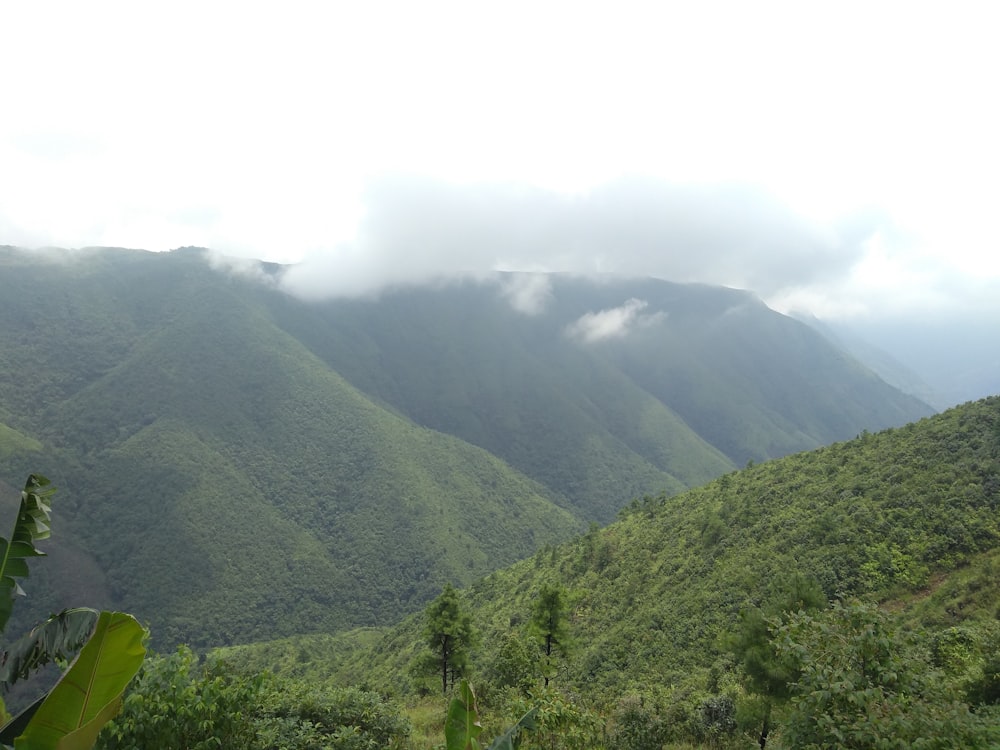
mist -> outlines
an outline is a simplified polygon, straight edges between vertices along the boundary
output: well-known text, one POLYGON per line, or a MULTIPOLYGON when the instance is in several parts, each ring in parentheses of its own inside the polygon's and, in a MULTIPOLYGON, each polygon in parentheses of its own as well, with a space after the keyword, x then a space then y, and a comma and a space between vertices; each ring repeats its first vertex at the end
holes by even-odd
POLYGON ((804 219, 762 188, 741 184, 678 184, 648 179, 622 179, 587 192, 568 194, 514 184, 458 184, 413 177, 383 178, 366 192, 366 209, 356 239, 327 252, 313 254, 289 269, 282 280, 287 291, 308 298, 372 295, 387 287, 462 278, 483 278, 497 271, 564 272, 580 275, 610 274, 716 284, 750 289, 765 297, 793 288, 843 280, 863 255, 865 241, 877 230, 877 217, 857 216, 836 226, 824 226, 804 219))

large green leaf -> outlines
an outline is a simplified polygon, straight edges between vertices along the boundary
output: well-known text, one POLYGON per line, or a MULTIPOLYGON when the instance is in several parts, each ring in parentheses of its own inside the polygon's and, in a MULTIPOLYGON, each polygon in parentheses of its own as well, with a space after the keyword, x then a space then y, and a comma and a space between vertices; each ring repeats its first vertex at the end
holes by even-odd
POLYGON ((120 709, 124 689, 141 666, 145 653, 143 644, 144 630, 132 616, 124 613, 103 611, 100 615, 93 634, 68 670, 58 682, 32 717, 25 731, 15 742, 15 750, 90 750, 101 729, 120 709))
POLYGON ((50 531, 50 512, 49 499, 56 489, 49 487, 50 481, 41 475, 31 474, 21 494, 21 501, 17 518, 10 541, 0 537, 0 633, 5 628, 13 608, 14 597, 24 593, 17 580, 28 577, 27 558, 45 555, 34 547, 34 542, 48 538, 50 531))
POLYGON ((5 694, 14 683, 27 678, 31 672, 55 660, 68 660, 79 651, 93 633, 100 613, 91 608, 72 608, 51 616, 13 644, 0 652, 0 695, 5 694))
POLYGON ((459 696, 452 700, 447 716, 445 726, 446 750, 481 750, 481 745, 476 739, 483 729, 479 720, 474 690, 464 678, 460 683, 459 696))

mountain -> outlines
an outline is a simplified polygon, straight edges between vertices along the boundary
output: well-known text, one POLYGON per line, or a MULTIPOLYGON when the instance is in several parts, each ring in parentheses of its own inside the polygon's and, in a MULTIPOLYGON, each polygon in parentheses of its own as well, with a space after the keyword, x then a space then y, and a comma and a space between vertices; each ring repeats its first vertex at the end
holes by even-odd
MULTIPOLYGON (((620 520, 489 575, 463 592, 482 644, 473 655, 473 679, 484 694, 490 691, 513 641, 531 642, 526 627, 536 595, 543 586, 560 585, 569 593, 571 654, 558 669, 559 690, 581 704, 610 713, 624 696, 637 696, 682 721, 679 705, 693 706, 719 692, 738 692, 742 674, 725 647, 726 635, 738 628, 741 610, 767 604, 796 576, 817 582, 827 598, 862 596, 877 599, 906 628, 930 628, 929 643, 963 643, 952 667, 961 673, 989 654, 989 643, 1000 639, 996 624, 1000 593, 1000 396, 971 403, 911 424, 731 472, 706 485, 675 496, 639 499, 623 510, 620 520)), ((422 645, 423 616, 415 615, 377 638, 370 630, 340 637, 302 638, 225 650, 226 656, 243 668, 268 668, 299 678, 384 685, 411 697, 422 685, 409 669, 422 645), (312 661, 295 661, 299 653, 312 653, 312 661)), ((949 659, 943 645, 932 657, 940 668, 949 659)))
POLYGON ((280 317, 283 326, 356 386, 420 423, 484 447, 558 492, 599 521, 609 521, 623 501, 655 488, 675 490, 697 485, 733 467, 823 445, 863 431, 901 424, 934 411, 925 404, 896 390, 805 325, 773 311, 747 291, 652 280, 582 279, 557 275, 543 277, 546 306, 529 314, 512 307, 509 290, 525 279, 509 274, 495 284, 467 282, 444 287, 399 289, 373 300, 341 300, 308 304, 285 299, 294 309, 280 317))
MULTIPOLYGON (((1000 392, 1000 347, 996 347, 997 331, 1000 326, 1000 314, 995 310, 950 311, 930 309, 901 318, 889 316, 872 320, 827 321, 826 326, 851 347, 851 351, 883 375, 889 382, 893 382, 879 367, 879 359, 868 359, 866 351, 879 350, 912 373, 917 373, 922 382, 928 384, 931 393, 926 392, 928 401, 941 409, 1000 392)), ((893 383, 905 390, 904 384, 893 383)))
POLYGON ((747 292, 656 281, 520 276, 387 291, 377 299, 306 301, 282 291, 282 267, 253 263, 233 270, 194 248, 159 254, 109 249, 33 252, 0 247, 0 274, 11 293, 0 308, 0 478, 16 488, 32 470, 47 474, 61 489, 56 501, 56 546, 66 546, 66 567, 41 567, 32 601, 39 611, 78 601, 65 583, 92 572, 92 604, 128 609, 151 623, 158 643, 218 644, 388 622, 419 607, 447 581, 466 583, 577 533, 590 521, 606 522, 631 498, 698 485, 747 461, 759 461, 917 418, 932 410, 889 386, 806 326, 773 312, 747 292), (536 304, 525 304, 525 284, 536 291, 536 304))
POLYGON ((796 317, 820 332, 836 346, 847 351, 892 386, 915 397, 939 410, 943 410, 965 400, 976 400, 973 398, 953 400, 938 391, 927 383, 921 376, 883 349, 870 343, 855 329, 842 324, 832 324, 810 315, 796 315, 796 317))

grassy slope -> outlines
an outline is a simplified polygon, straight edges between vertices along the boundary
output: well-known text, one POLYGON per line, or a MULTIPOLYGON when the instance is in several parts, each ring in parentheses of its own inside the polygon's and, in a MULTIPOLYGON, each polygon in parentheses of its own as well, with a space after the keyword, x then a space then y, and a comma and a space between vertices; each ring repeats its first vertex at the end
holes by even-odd
MULTIPOLYGON (((741 470, 679 496, 634 505, 620 522, 495 573, 473 585, 467 593, 485 644, 475 660, 482 667, 495 657, 490 647, 526 620, 532 596, 543 580, 557 580, 574 592, 573 630, 577 651, 559 681, 588 700, 610 701, 636 687, 687 685, 704 691, 710 666, 724 666, 718 638, 734 626, 740 608, 761 603, 794 571, 816 578, 829 595, 870 595, 889 602, 911 622, 942 628, 973 618, 995 618, 1000 600, 996 574, 1000 549, 1000 397, 994 397, 903 427, 741 470)), ((407 667, 419 642, 420 618, 415 617, 388 631, 375 647, 338 660, 339 679, 407 689, 407 667)), ((255 666, 282 663, 273 649, 255 666)), ((246 651, 242 663, 255 664, 246 651)))

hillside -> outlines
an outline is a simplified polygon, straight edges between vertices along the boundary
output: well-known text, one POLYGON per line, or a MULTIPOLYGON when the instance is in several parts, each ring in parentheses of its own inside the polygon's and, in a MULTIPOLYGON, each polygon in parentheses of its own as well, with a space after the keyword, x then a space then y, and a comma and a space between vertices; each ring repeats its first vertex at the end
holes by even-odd
MULTIPOLYGON (((60 487, 56 509, 57 532, 74 572, 90 571, 91 603, 131 610, 153 625, 157 643, 217 644, 391 622, 419 607, 447 581, 465 584, 577 533, 591 520, 608 521, 629 499, 698 485, 749 460, 761 460, 917 418, 930 408, 892 389, 806 327, 769 310, 746 292, 663 282, 548 278, 547 306, 528 313, 510 301, 511 278, 388 292, 377 300, 300 301, 280 291, 281 267, 252 265, 236 273, 208 264, 203 252, 191 249, 162 254, 103 249, 33 253, 0 248, 0 274, 13 293, 0 308, 0 478, 16 488, 30 471, 41 471, 60 487), (609 330, 616 315, 627 324, 609 330)), ((26 617, 78 600, 80 577, 55 566, 41 572, 26 617)))
MULTIPOLYGON (((940 629, 967 626, 994 627, 1000 599, 1000 397, 993 397, 905 426, 744 469, 677 496, 652 498, 633 503, 616 523, 550 549, 476 582, 465 594, 484 644, 474 654, 473 678, 486 690, 495 678, 501 647, 511 639, 524 640, 533 598, 544 583, 559 583, 571 593, 573 654, 558 670, 559 688, 585 704, 611 708, 623 695, 638 694, 676 701, 712 694, 718 684, 733 684, 740 672, 724 649, 724 635, 736 629, 740 610, 768 603, 794 574, 817 581, 827 597, 866 596, 881 600, 908 625, 940 629)), ((289 657, 290 645, 249 646, 226 652, 236 664, 323 679, 389 686, 405 693, 421 686, 408 669, 420 648, 422 619, 418 615, 385 632, 383 639, 345 659, 341 639, 334 662, 323 659, 328 643, 299 639, 294 653, 313 653, 313 662, 296 665, 289 657)))
MULTIPOLYGON (((155 626, 157 642, 218 643, 391 620, 424 601, 446 580, 470 580, 579 529, 582 523, 543 488, 479 448, 419 426, 373 403, 267 321, 266 311, 242 298, 238 287, 207 276, 200 260, 179 264, 164 256, 171 269, 147 271, 132 287, 119 275, 121 296, 112 315, 104 308, 112 299, 85 288, 106 270, 99 267, 48 293, 41 273, 31 286, 46 302, 30 327, 5 329, 23 334, 24 346, 4 346, 4 354, 33 377, 4 378, 4 402, 30 414, 17 423, 46 449, 11 458, 14 476, 38 469, 60 487, 54 511, 61 545, 85 549, 112 598, 100 603, 128 609, 155 626), (43 319, 65 308, 57 323, 43 319)), ((53 605, 38 589, 31 602, 36 611, 53 605)), ((40 571, 38 579, 55 583, 58 571, 40 571)), ((71 589, 55 593, 54 598, 78 602, 71 589)), ((136 270, 114 260, 114 270, 136 270)))
POLYGON ((352 383, 421 424, 456 435, 490 451, 566 497, 593 519, 609 521, 623 502, 642 494, 698 485, 749 460, 762 461, 930 415, 930 407, 894 389, 807 326, 774 312, 748 292, 651 280, 604 279, 598 282, 556 275, 544 278, 546 305, 529 313, 511 307, 508 290, 519 282, 510 276, 494 284, 469 282, 441 288, 401 289, 374 300, 334 301, 311 304, 306 316, 299 305, 279 317, 283 325, 352 383))

